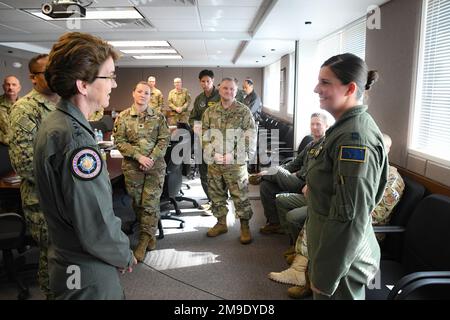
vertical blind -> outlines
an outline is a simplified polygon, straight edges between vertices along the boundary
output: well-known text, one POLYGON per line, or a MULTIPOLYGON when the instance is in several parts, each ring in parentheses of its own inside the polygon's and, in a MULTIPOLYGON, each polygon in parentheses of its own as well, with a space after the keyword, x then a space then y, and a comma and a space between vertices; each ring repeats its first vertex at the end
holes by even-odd
POLYGON ((424 15, 420 54, 419 61, 414 114, 414 123, 412 131, 411 149, 433 157, 447 161, 450 161, 450 0, 425 0, 424 8, 426 11, 424 15))
POLYGON ((352 53, 365 60, 366 29, 366 19, 364 18, 320 40, 318 44, 318 54, 320 65, 322 63, 332 56, 343 53, 352 53))
POLYGON ((281 66, 280 60, 264 68, 264 85, 263 96, 264 106, 268 108, 276 111, 280 111, 280 64, 281 66))

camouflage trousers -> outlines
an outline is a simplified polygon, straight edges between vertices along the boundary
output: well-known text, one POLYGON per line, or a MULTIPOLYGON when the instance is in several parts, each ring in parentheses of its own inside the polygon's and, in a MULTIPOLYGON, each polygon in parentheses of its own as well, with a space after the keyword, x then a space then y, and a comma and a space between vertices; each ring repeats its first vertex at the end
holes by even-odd
POLYGON ((23 210, 27 226, 34 241, 38 244, 40 253, 39 259, 38 280, 41 291, 46 295, 47 299, 52 299, 53 295, 50 290, 49 281, 48 260, 47 256, 48 248, 48 230, 46 221, 43 213, 40 209, 39 204, 33 205, 23 205, 23 210))
POLYGON ((208 166, 208 171, 207 175, 208 183, 208 193, 212 203, 212 208, 213 215, 217 218, 227 215, 228 211, 227 206, 228 193, 229 191, 235 207, 235 214, 236 218, 247 220, 250 220, 253 214, 248 196, 248 175, 246 165, 225 165, 213 164, 208 166))
POLYGON ((160 199, 164 182, 166 164, 163 159, 157 161, 154 167, 148 171, 144 172, 140 170, 137 161, 129 160, 124 160, 122 168, 125 176, 125 183, 127 192, 132 199, 133 208, 140 226, 140 232, 155 237, 157 228, 160 210, 160 199))
POLYGON ((280 193, 276 195, 276 206, 279 220, 280 224, 283 228, 288 234, 293 242, 295 242, 304 223, 307 215, 306 200, 305 196, 303 194, 295 193, 280 193))

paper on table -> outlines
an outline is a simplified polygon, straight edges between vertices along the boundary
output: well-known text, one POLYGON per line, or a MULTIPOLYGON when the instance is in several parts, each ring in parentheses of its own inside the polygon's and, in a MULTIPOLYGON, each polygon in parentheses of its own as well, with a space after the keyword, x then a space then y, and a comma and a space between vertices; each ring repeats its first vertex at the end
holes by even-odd
POLYGON ((114 149, 110 151, 110 157, 113 158, 123 158, 123 157, 119 150, 114 149))

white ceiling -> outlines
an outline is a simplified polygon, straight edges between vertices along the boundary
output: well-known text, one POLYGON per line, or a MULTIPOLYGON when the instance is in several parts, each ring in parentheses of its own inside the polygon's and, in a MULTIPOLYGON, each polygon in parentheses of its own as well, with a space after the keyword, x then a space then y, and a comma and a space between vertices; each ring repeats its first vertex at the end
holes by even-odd
MULTIPOLYGON (((39 9, 43 3, 52 0, 0 0, 0 42, 27 42, 49 51, 53 42, 63 33, 69 31, 89 32, 108 40, 167 40, 182 56, 183 60, 138 60, 126 55, 117 63, 121 66, 209 66, 260 67, 265 66, 294 51, 294 41, 319 39, 362 17, 370 5, 380 5, 390 0, 95 0, 86 10, 95 7, 135 7, 145 18, 148 24, 144 26, 130 23, 115 28, 99 20, 81 21, 79 30, 70 30, 65 21, 49 22, 25 13, 21 9, 39 9), (312 25, 305 25, 304 21, 312 21, 312 25)), ((0 53, 27 58, 37 53, 5 46, 0 46, 0 53)))

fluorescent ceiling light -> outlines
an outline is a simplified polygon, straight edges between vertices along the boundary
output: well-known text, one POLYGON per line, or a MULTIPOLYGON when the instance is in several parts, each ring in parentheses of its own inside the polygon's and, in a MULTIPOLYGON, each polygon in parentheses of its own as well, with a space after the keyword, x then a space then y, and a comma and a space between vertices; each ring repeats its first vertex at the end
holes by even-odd
POLYGON ((110 44, 116 47, 170 47, 170 44, 166 41, 108 41, 110 44))
POLYGON ((142 55, 140 56, 133 56, 133 58, 141 60, 142 59, 147 59, 151 60, 156 59, 181 59, 183 58, 179 55, 142 55))
POLYGON ((23 10, 29 13, 45 20, 68 20, 77 19, 86 20, 101 19, 108 20, 121 19, 119 20, 128 19, 144 19, 142 15, 134 8, 120 8, 117 10, 112 10, 109 8, 89 8, 86 12, 86 17, 77 17, 75 12, 74 17, 64 18, 59 18, 55 19, 42 13, 41 10, 29 9, 23 10))
POLYGON ((38 54, 45 53, 49 53, 51 49, 37 45, 31 43, 17 42, 2 42, 0 45, 1 45, 17 49, 19 49, 31 52, 40 53, 38 54))
POLYGON ((125 49, 120 50, 120 51, 126 54, 145 54, 164 53, 176 53, 178 52, 174 49, 129 49, 131 50, 125 49))

